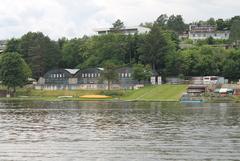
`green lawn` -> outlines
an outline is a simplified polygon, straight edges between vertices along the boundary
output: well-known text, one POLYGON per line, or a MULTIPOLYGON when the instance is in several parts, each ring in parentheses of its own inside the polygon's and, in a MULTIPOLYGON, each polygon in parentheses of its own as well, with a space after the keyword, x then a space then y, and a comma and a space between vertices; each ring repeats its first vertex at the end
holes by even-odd
POLYGON ((186 92, 187 86, 188 85, 161 85, 159 86, 149 86, 142 88, 138 90, 128 91, 121 99, 125 100, 138 101, 160 101, 179 101, 180 98, 183 93, 186 92))
MULTIPOLYGON (((59 90, 53 91, 43 90, 25 89, 25 88, 17 90, 17 97, 11 99, 30 100, 48 100, 52 101, 54 100, 58 101, 65 100, 93 100, 91 99, 83 99, 79 97, 83 95, 96 94, 101 94, 113 96, 113 99, 118 99, 128 101, 179 101, 180 97, 185 91, 186 93, 187 85, 161 85, 159 86, 147 86, 143 88, 136 90, 124 90, 112 91, 90 90, 59 90), (59 96, 72 96, 72 98, 59 98, 59 96)), ((100 99, 103 100, 113 100, 111 99, 100 99)))

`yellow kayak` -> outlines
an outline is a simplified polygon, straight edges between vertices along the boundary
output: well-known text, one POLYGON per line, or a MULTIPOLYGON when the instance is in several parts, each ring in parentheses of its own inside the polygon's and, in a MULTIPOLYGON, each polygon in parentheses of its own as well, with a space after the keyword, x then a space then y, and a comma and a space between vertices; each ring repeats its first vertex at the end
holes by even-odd
POLYGON ((80 96, 80 98, 84 98, 93 99, 102 99, 113 98, 111 96, 101 95, 82 95, 84 96, 80 96))

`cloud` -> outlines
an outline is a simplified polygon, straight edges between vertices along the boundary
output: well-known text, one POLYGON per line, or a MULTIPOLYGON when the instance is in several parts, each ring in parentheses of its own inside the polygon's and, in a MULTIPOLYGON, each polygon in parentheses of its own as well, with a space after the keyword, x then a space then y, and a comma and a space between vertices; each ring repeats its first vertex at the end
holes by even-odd
POLYGON ((113 0, 87 0, 89 1, 81 0, 2 0, 0 7, 0 39, 5 39, 13 37, 19 37, 28 32, 29 31, 40 31, 54 39, 62 37, 77 37, 85 35, 93 34, 93 28, 110 26, 116 19, 120 19, 124 21, 126 25, 137 25, 143 22, 150 22, 155 20, 160 14, 167 13, 168 15, 175 14, 181 14, 185 18, 186 22, 196 21, 202 19, 207 19, 211 17, 220 18, 229 18, 235 15, 239 15, 240 2, 233 0, 201 0, 203 1, 195 0, 123 0, 119 1, 113 0))

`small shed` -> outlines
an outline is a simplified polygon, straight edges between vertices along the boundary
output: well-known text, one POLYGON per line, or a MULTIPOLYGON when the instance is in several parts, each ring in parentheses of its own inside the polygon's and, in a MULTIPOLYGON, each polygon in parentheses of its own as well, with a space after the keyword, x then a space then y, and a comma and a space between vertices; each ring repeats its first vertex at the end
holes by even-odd
POLYGON ((205 85, 189 85, 187 91, 188 94, 196 95, 200 95, 205 93, 207 90, 207 86, 205 85))

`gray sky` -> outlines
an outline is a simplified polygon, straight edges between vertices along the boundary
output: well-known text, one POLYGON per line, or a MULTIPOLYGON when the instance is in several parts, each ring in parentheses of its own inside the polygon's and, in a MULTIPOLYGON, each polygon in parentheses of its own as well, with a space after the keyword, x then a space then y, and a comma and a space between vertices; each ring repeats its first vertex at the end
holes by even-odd
POLYGON ((29 31, 40 31, 54 39, 62 37, 67 37, 69 38, 92 34, 94 28, 103 27, 109 27, 117 19, 121 19, 126 25, 135 26, 143 22, 149 22, 153 21, 161 14, 165 13, 169 15, 174 14, 182 14, 186 22, 190 22, 200 20, 200 19, 205 20, 211 17, 218 18, 229 18, 235 15, 240 15, 240 0, 1 0, 0 7, 0 39, 6 39, 14 37, 19 37, 28 32, 29 31))

